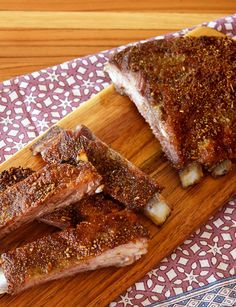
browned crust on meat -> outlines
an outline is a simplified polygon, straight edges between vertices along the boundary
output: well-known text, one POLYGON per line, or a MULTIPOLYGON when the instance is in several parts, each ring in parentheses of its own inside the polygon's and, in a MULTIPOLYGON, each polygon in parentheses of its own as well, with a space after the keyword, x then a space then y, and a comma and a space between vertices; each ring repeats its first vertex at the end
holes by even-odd
POLYGON ((0 192, 2 192, 9 187, 21 181, 26 178, 34 172, 33 170, 29 168, 16 167, 12 167, 8 170, 4 170, 1 174, 0 172, 0 192))
POLYGON ((48 163, 61 163, 66 162, 72 164, 76 164, 77 156, 77 154, 80 148, 79 143, 75 140, 74 135, 67 131, 63 131, 55 138, 53 140, 49 147, 48 147, 41 153, 44 160, 48 163))
POLYGON ((47 214, 43 216, 38 219, 39 221, 58 228, 63 229, 70 227, 74 227, 82 221, 77 209, 77 204, 74 204, 67 207, 53 211, 52 213, 47 214))
POLYGON ((8 293, 15 293, 27 287, 28 282, 34 280, 39 283, 47 276, 52 275, 51 279, 56 278, 57 273, 74 266, 78 266, 86 261, 120 245, 124 244, 145 238, 148 239, 148 231, 138 222, 136 217, 133 213, 124 211, 108 217, 104 216, 92 222, 83 222, 75 228, 71 228, 39 239, 35 241, 1 255, 1 263, 3 271, 8 283, 8 293))
POLYGON ((63 161, 60 157, 61 147, 66 152, 68 149, 67 156, 67 160, 73 163, 77 163, 80 156, 80 152, 85 152, 89 161, 93 164, 99 173, 103 176, 104 189, 105 193, 110 195, 115 199, 124 204, 129 208, 139 209, 145 206, 148 202, 160 189, 157 183, 130 162, 113 150, 100 140, 84 125, 79 125, 71 140, 72 140, 71 144, 65 142, 61 137, 62 135, 66 135, 67 131, 62 131, 53 138, 51 139, 50 144, 45 143, 44 151, 47 152, 46 156, 41 150, 42 158, 47 162, 52 163, 59 163, 63 161), (74 148, 73 151, 69 149, 74 148))
POLYGON ((192 161, 197 161, 208 167, 223 160, 236 158, 236 48, 236 42, 230 38, 202 37, 197 38, 185 37, 147 42, 133 47, 129 47, 113 56, 109 62, 118 67, 124 74, 131 73, 136 76, 138 90, 148 101, 153 109, 160 106, 162 111, 162 119, 165 123, 167 128, 173 135, 176 145, 179 162, 175 166, 180 169, 192 161))
POLYGON ((64 162, 72 164, 76 164, 77 160, 77 154, 80 148, 77 140, 72 131, 66 131, 61 128, 55 126, 49 130, 42 139, 41 139, 35 144, 31 148, 34 154, 40 153, 44 161, 51 164, 64 163, 64 162))
POLYGON ((92 195, 83 199, 77 203, 70 206, 53 212, 40 218, 40 221, 54 226, 62 229, 70 227, 75 227, 79 223, 83 221, 88 221, 95 218, 95 216, 112 214, 115 212, 123 209, 122 205, 117 202, 113 200, 108 196, 102 193, 92 195))
POLYGON ((92 165, 88 162, 82 162, 76 167, 68 164, 54 165, 48 165, 16 184, 6 190, 0 194, 0 236, 18 227, 22 224, 33 220, 43 214, 51 212, 65 202, 68 205, 77 201, 87 194, 92 194, 100 184, 101 178, 92 165))
POLYGON ((64 131, 63 129, 58 126, 53 126, 36 142, 32 145, 31 149, 34 155, 35 155, 42 152, 50 143, 53 138, 57 137, 60 133, 64 131))
POLYGON ((77 208, 78 212, 82 219, 87 221, 93 219, 94 217, 95 216, 113 214, 114 212, 122 210, 124 208, 121 204, 114 200, 110 197, 102 193, 99 194, 91 196, 83 199, 77 204, 77 208))
POLYGON ((102 175, 104 184, 104 192, 110 195, 115 199, 124 204, 129 208, 134 209, 138 209, 143 208, 154 195, 160 191, 159 186, 147 175, 115 151, 108 147, 108 146, 93 135, 90 139, 83 137, 84 132, 88 137, 88 128, 84 126, 80 130, 80 142, 86 153, 90 162, 94 165, 98 172, 102 175))

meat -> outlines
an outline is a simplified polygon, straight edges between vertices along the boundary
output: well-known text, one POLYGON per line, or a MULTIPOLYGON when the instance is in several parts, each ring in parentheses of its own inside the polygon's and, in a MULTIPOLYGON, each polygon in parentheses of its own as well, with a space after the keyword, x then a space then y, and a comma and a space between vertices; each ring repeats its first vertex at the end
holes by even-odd
POLYGON ((123 209, 123 206, 119 203, 115 201, 108 196, 103 193, 100 193, 84 198, 75 204, 69 206, 55 211, 47 215, 43 216, 38 220, 45 223, 62 229, 70 227, 74 227, 78 224, 83 221, 88 221, 95 218, 95 216, 112 214, 123 209))
MULTIPOLYGON (((158 186, 153 180, 124 158, 101 141, 85 126, 82 125, 78 127, 73 138, 76 145, 68 146, 61 137, 61 135, 67 135, 67 131, 60 130, 60 133, 50 139, 50 143, 43 146, 43 150, 40 151, 42 157, 46 162, 59 163, 64 162, 60 155, 62 146, 66 153, 71 153, 70 147, 77 148, 77 152, 67 156, 67 160, 75 163, 78 156, 79 160, 82 152, 82 157, 85 153, 87 159, 94 165, 98 172, 102 175, 104 184, 104 191, 115 199, 123 203, 130 208, 134 208, 137 209, 146 205, 149 199, 156 193, 160 192, 160 188, 158 186), (50 154, 45 155, 45 151, 50 154), (61 138, 57 138, 59 134, 61 138)), ((49 129, 49 135, 53 134, 49 129)), ((45 139, 49 138, 46 134, 45 139)), ((40 141, 43 145, 44 140, 40 141)))
POLYGON ((77 154, 79 150, 79 144, 76 140, 74 135, 72 131, 66 131, 59 127, 55 126, 50 128, 48 132, 38 141, 32 146, 32 150, 34 155, 40 153, 45 162, 50 163, 55 163, 53 164, 67 162, 71 164, 75 164, 77 160, 77 154))
MULTIPOLYGON (((103 179, 104 188, 104 192, 123 204, 128 208, 137 210, 144 209, 151 200, 153 212, 158 212, 164 214, 160 217, 154 218, 152 220, 157 223, 157 221, 165 221, 170 213, 170 209, 166 202, 162 201, 161 205, 159 203, 159 194, 161 190, 157 184, 148 176, 130 162, 99 139, 86 127, 83 125, 79 125, 74 134, 76 145, 73 147, 80 148, 76 155, 73 155, 69 160, 75 163, 80 159, 84 160, 85 158, 93 164, 103 179), (166 210, 158 210, 160 205, 162 209, 164 205, 166 210)), ((48 152, 52 152, 49 148, 51 143, 53 148, 53 158, 58 157, 58 155, 54 152, 61 149, 62 144, 58 143, 57 140, 51 139, 50 145, 46 144, 48 148, 48 152)), ((54 160, 54 163, 62 163, 61 159, 54 160)), ((46 162, 50 160, 48 156, 46 162)), ((43 154, 42 158, 46 158, 43 154)), ((153 213, 150 217, 154 217, 153 213)))
POLYGON ((131 264, 147 252, 148 232, 142 225, 137 222, 136 216, 132 213, 127 211, 122 211, 108 217, 104 216, 89 222, 83 222, 75 228, 71 228, 44 237, 18 248, 12 250, 1 255, 0 293, 6 293, 15 294, 27 288, 52 280, 68 276, 74 275, 80 272, 98 269, 98 268, 112 266, 125 266, 131 264))
POLYGON ((236 159, 236 109, 235 105, 236 97, 236 42, 229 38, 201 36, 196 38, 186 37, 152 41, 127 48, 113 55, 105 69, 118 91, 129 96, 150 126, 154 134, 160 142, 163 150, 172 163, 181 173, 186 183, 185 175, 191 177, 189 185, 199 180, 202 173, 202 166, 210 172, 213 166, 227 160, 236 159), (191 174, 186 171, 187 166, 191 174), (197 180, 192 181, 193 177, 197 180))
POLYGON ((161 190, 157 184, 148 176, 126 159, 113 150, 91 133, 90 138, 88 138, 88 129, 84 126, 80 126, 77 131, 80 133, 80 140, 81 146, 85 151, 89 161, 94 165, 97 170, 103 177, 104 191, 115 199, 126 205, 129 209, 137 209, 144 208, 145 206, 152 197, 161 190), (82 136, 87 133, 87 137, 82 136))
POLYGON ((4 170, 0 175, 0 192, 4 191, 4 190, 18 182, 26 178, 34 172, 34 171, 29 168, 16 167, 12 167, 8 170, 4 170))
POLYGON ((67 206, 80 200, 84 196, 93 194, 100 185, 101 177, 90 163, 81 161, 76 167, 68 164, 54 165, 48 165, 7 189, 0 194, 0 237, 4 236, 8 233, 24 224, 29 222, 41 216, 51 212, 55 209, 67 206))
POLYGON ((155 224, 160 225, 167 219, 171 211, 169 206, 164 198, 160 196, 160 188, 155 181, 154 181, 147 175, 134 165, 95 136, 86 126, 79 125, 76 132, 80 137, 81 146, 86 153, 88 159, 95 167, 102 176, 104 184, 104 191, 123 204, 129 209, 144 210, 144 212, 155 224), (152 214, 148 214, 151 207, 152 209, 152 214))
POLYGON ((48 130, 46 134, 45 134, 38 140, 32 145, 31 150, 32 150, 34 155, 38 154, 36 153, 41 153, 41 155, 46 148, 51 144, 51 140, 54 138, 56 138, 62 131, 63 133, 63 129, 58 126, 53 126, 48 130))

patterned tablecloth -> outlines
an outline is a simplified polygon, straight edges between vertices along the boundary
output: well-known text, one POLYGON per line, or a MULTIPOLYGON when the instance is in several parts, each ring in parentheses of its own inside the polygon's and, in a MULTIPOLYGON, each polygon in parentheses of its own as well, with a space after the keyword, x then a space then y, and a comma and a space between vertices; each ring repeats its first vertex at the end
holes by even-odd
MULTIPOLYGON (((213 307, 220 306, 236 306, 236 202, 232 200, 213 217, 209 220, 207 224, 199 229, 167 258, 162 260, 160 264, 113 302, 110 306, 146 306, 152 304, 152 306, 209 306, 213 307)), ((92 96, 96 94, 109 84, 110 80, 104 75, 103 66, 108 57, 115 50, 111 50, 68 62, 26 75, 18 77, 0 84, 0 162, 4 161, 27 143, 92 96)), ((221 31, 232 37, 236 35, 236 14, 218 20, 205 23, 204 25, 221 31)), ((184 34, 190 30, 186 29, 169 35, 177 37, 184 34)), ((159 36, 153 39, 164 38, 159 36)))

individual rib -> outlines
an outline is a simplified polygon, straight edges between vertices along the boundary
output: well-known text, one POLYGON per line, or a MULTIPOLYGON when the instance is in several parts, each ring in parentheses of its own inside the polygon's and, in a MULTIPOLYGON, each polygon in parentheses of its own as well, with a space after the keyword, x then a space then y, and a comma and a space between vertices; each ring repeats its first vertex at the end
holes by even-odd
POLYGON ((155 224, 160 225, 165 221, 170 214, 171 210, 168 204, 164 198, 160 196, 161 189, 156 182, 137 167, 103 142, 92 133, 87 127, 81 125, 77 127, 77 132, 80 137, 80 143, 89 160, 103 177, 104 187, 104 191, 115 199, 124 204, 128 209, 144 210, 144 212, 155 224), (148 214, 151 207, 152 209, 152 214, 148 214), (160 206, 162 206, 163 210, 159 210, 160 206))
POLYGON ((89 162, 81 162, 76 167, 68 164, 54 165, 47 165, 40 170, 34 173, 23 180, 10 187, 0 194, 0 237, 4 236, 8 233, 19 227, 23 224, 27 223, 41 216, 51 212, 55 209, 67 206, 78 201, 84 196, 93 194, 100 185, 101 177, 89 162))
POLYGON ((104 216, 89 222, 83 222, 75 228, 71 228, 44 237, 18 248, 12 250, 1 255, 0 289, 0 293, 6 293, 14 294, 32 286, 44 283, 48 281, 68 276, 74 275, 80 272, 87 271, 110 266, 123 266, 131 264, 147 252, 148 232, 142 225, 137 222, 136 216, 132 213, 127 211, 123 211, 110 216, 104 216))
POLYGON ((69 130, 64 130, 57 126, 53 126, 48 132, 31 147, 31 149, 34 155, 40 153, 45 162, 52 164, 62 163, 67 162, 74 165, 77 161, 77 155, 80 148, 80 145, 77 140, 73 132, 69 130))

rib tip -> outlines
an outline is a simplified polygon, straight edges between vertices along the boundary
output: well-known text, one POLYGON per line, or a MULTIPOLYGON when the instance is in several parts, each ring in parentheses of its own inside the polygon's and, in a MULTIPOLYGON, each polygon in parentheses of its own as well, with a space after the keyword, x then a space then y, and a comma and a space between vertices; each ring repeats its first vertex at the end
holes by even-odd
POLYGON ((171 213, 171 209, 164 198, 159 194, 157 194, 149 201, 144 210, 146 216, 150 218, 152 221, 154 223, 159 226, 163 224, 171 213))
POLYGON ((183 187, 184 188, 186 188, 199 182, 203 176, 202 164, 201 166, 201 164, 197 162, 194 162, 188 165, 182 170, 179 173, 180 180, 183 187))
POLYGON ((215 178, 222 176, 223 176, 229 172, 232 168, 232 164, 231 160, 227 159, 228 160, 225 160, 217 164, 213 169, 211 173, 212 177, 215 178))

